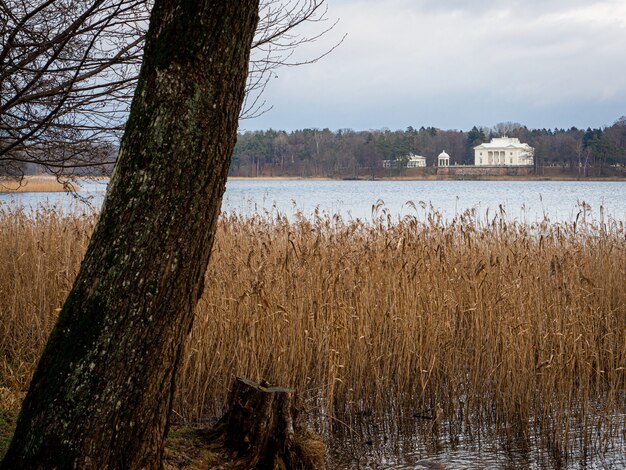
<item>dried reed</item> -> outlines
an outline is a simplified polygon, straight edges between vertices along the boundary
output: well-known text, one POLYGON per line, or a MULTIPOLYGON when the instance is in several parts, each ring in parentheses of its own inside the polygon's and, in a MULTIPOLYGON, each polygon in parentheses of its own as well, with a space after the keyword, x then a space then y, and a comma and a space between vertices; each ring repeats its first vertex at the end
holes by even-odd
MULTIPOLYGON (((398 420, 439 409, 445 421, 459 430, 485 426, 508 438, 527 438, 535 432, 556 452, 567 451, 574 429, 592 430, 576 434, 584 445, 608 445, 619 433, 624 420, 626 369, 626 231, 622 222, 592 223, 587 222, 523 224, 508 220, 501 214, 487 221, 468 211, 445 224, 435 212, 425 218, 409 217, 392 223, 384 212, 374 223, 345 221, 340 218, 317 215, 314 219, 222 216, 203 294, 188 344, 174 414, 189 421, 222 412, 229 384, 236 375, 297 387, 319 414, 336 415, 344 412, 392 414, 398 420)), ((18 392, 25 391, 33 367, 79 265, 97 216, 69 216, 53 210, 29 213, 0 211, 0 352, 0 386, 18 392)))
POLYGON ((0 193, 29 192, 54 192, 75 191, 79 189, 78 183, 69 181, 65 182, 59 181, 55 176, 26 176, 20 179, 16 179, 0 178, 0 193))

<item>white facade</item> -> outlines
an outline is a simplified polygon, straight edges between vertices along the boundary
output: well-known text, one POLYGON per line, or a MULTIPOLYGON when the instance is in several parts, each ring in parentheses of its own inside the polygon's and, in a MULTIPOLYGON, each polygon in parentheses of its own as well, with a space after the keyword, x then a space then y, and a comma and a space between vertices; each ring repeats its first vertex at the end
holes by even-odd
POLYGON ((450 165, 450 156, 444 151, 438 156, 437 165, 439 167, 446 167, 450 165))
POLYGON ((474 147, 475 157, 474 166, 533 166, 533 159, 534 149, 525 143, 521 143, 518 138, 511 138, 505 137, 492 139, 490 143, 484 143, 474 147))
POLYGON ((426 167, 426 158, 422 156, 410 154, 405 157, 394 160, 383 160, 382 164, 384 168, 399 168, 403 162, 407 162, 402 167, 411 168, 426 167))
POLYGON ((426 167, 426 158, 423 156, 416 155, 412 154, 409 154, 409 158, 406 165, 407 168, 411 168, 426 167))

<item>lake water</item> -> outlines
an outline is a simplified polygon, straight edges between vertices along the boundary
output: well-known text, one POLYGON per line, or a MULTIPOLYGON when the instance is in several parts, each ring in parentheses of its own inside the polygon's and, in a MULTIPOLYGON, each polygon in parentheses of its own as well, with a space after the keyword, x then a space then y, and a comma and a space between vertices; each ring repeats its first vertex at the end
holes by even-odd
MULTIPOLYGON (((339 424, 330 441, 329 450, 330 468, 346 470, 431 470, 439 469, 452 470, 495 470, 544 469, 548 470, 574 469, 595 470, 626 469, 626 436, 617 437, 612 445, 605 449, 598 442, 587 454, 576 446, 576 437, 572 431, 571 443, 573 447, 570 454, 551 453, 546 447, 540 436, 531 431, 527 439, 520 438, 508 440, 494 437, 493 432, 484 434, 477 432, 470 437, 466 433, 456 434, 446 432, 444 424, 440 433, 432 434, 425 430, 428 425, 405 422, 393 422, 371 418, 363 418, 357 422, 346 417, 351 429, 339 424)), ((619 415, 617 422, 626 417, 619 415)))
MULTIPOLYGON (((331 215, 338 214, 347 219, 372 219, 372 207, 380 202, 385 204, 378 211, 386 209, 393 219, 409 215, 421 217, 433 210, 440 212, 447 220, 468 209, 474 209, 479 218, 487 218, 504 209, 509 219, 530 223, 541 221, 546 217, 553 222, 573 221, 580 211, 590 220, 613 219, 626 222, 626 182, 530 181, 347 181, 289 180, 232 180, 227 183, 222 209, 227 213, 273 215, 278 213, 291 217, 298 211, 309 218, 316 210, 331 215)), ((32 207, 42 204, 59 205, 66 209, 81 210, 87 205, 69 194, 59 193, 0 194, 0 200, 12 206, 19 204, 32 207)), ((106 181, 83 181, 79 195, 88 199, 95 208, 100 207, 106 188, 106 181)))

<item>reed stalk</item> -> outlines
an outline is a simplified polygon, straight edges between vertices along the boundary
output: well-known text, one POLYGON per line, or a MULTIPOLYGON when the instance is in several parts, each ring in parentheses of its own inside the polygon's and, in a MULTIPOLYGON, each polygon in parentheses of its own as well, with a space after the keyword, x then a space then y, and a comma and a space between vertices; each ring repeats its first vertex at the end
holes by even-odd
MULTIPOLYGON (((486 220, 469 211, 445 223, 436 213, 394 221, 383 212, 372 224, 316 214, 313 219, 222 215, 203 294, 188 342, 174 414, 180 419, 193 421, 222 413, 233 377, 240 376, 296 387, 307 400, 308 409, 325 416, 387 414, 399 420, 439 412, 452 429, 488 428, 506 439, 538 439, 555 452, 567 452, 574 436, 583 446, 606 447, 619 435, 624 421, 626 377, 626 232, 622 221, 524 224, 508 220, 503 213, 486 220)), ((77 270, 98 214, 66 214, 51 208, 32 212, 0 209, 0 387, 3 407, 16 406, 27 387, 31 373, 77 270)))

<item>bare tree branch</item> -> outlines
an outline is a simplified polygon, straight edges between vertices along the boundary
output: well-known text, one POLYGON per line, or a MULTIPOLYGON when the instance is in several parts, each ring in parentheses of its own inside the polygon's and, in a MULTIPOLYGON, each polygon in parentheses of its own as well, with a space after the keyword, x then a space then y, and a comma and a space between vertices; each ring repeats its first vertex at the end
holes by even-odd
MULTIPOLYGON (((0 173, 21 176, 29 164, 36 164, 55 174, 69 176, 82 169, 111 166, 129 108, 141 62, 152 0, 0 0, 0 173)), ((341 42, 315 56, 301 60, 293 60, 294 49, 317 40, 335 27, 336 22, 328 23, 327 0, 264 0, 261 5, 249 69, 246 98, 240 118, 255 117, 271 109, 261 96, 279 67, 300 65, 315 62, 329 53, 341 42), (304 23, 325 25, 309 36, 301 32, 304 23)))

